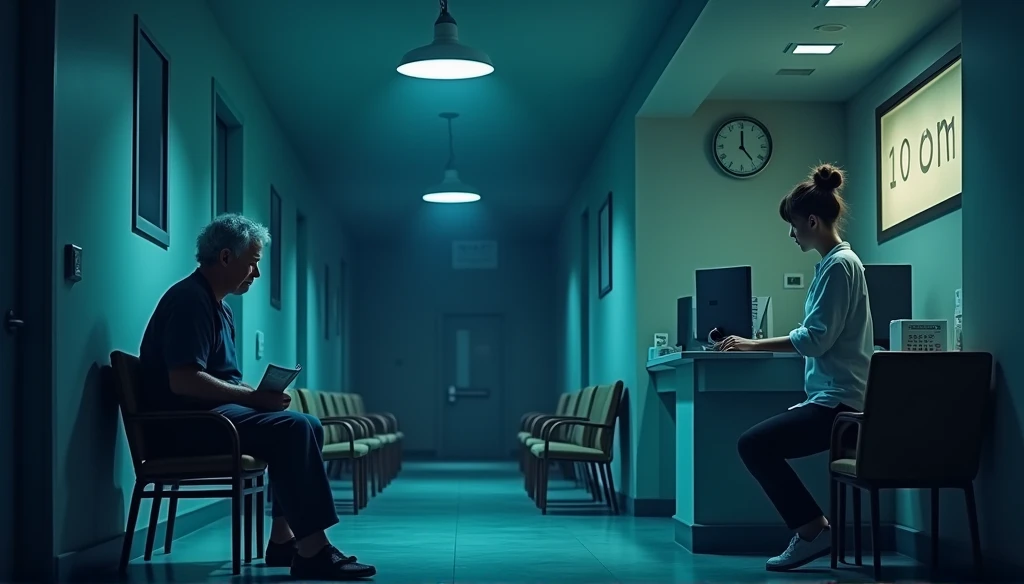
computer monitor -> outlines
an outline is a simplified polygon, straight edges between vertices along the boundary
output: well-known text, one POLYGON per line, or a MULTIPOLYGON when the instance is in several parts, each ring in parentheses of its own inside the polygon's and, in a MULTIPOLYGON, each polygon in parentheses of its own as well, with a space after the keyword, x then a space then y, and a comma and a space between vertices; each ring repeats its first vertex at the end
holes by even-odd
POLYGON ((692 346, 694 341, 693 326, 693 319, 692 315, 693 311, 692 296, 685 296, 677 299, 677 341, 676 346, 682 347, 684 351, 692 346))
POLYGON ((866 264, 864 268, 874 332, 874 344, 887 350, 890 348, 890 321, 913 318, 912 311, 912 270, 909 264, 866 264))
POLYGON ((735 335, 750 339, 753 333, 751 277, 751 266, 741 266, 725 268, 696 270, 695 278, 696 303, 697 307, 695 335, 700 343, 706 342, 710 331, 717 328, 723 336, 735 335))

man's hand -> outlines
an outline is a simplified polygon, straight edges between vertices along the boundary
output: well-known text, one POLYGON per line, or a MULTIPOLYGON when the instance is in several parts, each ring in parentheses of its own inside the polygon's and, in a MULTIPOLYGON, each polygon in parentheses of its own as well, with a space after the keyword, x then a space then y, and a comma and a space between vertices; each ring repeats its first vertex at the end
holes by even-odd
POLYGON ((292 399, 287 393, 270 391, 252 391, 247 396, 245 405, 252 408, 260 411, 271 412, 282 411, 288 408, 292 399))
POLYGON ((736 336, 729 336, 716 344, 715 349, 719 351, 754 351, 758 350, 756 341, 736 336))

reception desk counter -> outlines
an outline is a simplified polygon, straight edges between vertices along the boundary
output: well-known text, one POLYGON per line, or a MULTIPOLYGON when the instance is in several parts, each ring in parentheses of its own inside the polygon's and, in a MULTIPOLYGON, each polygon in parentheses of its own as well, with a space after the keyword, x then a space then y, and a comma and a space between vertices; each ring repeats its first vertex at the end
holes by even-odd
MULTIPOLYGON (((792 534, 785 526, 756 481, 749 475, 737 452, 737 440, 746 429, 763 420, 803 401, 804 359, 797 354, 758 352, 741 353, 701 352, 678 353, 649 360, 647 367, 657 392, 664 394, 675 393, 676 487, 675 540, 693 553, 739 554, 745 553, 776 554, 784 549, 792 534)), ((827 453, 793 462, 795 468, 824 511, 828 509, 827 453)))

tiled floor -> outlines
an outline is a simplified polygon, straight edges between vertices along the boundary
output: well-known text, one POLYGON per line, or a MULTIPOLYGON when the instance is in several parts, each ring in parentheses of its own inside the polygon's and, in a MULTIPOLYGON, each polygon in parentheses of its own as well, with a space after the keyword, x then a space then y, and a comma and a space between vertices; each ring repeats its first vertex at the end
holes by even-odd
MULTIPOLYGON (((549 515, 543 517, 526 495, 514 465, 493 464, 407 463, 400 477, 356 517, 343 500, 350 492, 346 483, 339 483, 336 490, 343 522, 329 531, 332 540, 344 551, 378 566, 377 583, 554 583, 775 582, 867 582, 866 572, 848 567, 830 572, 826 558, 796 573, 777 575, 764 572, 764 557, 693 556, 673 542, 672 520, 607 515, 601 507, 590 504, 584 492, 560 481, 553 482, 550 500, 558 503, 549 515)), ((175 582, 231 581, 229 525, 226 519, 176 541, 172 555, 155 554, 151 562, 134 561, 129 572, 132 581, 175 582)), ((240 581, 273 582, 288 580, 287 570, 267 569, 258 560, 244 569, 240 581)), ((918 571, 907 558, 891 556, 884 558, 888 578, 916 578, 918 571)))

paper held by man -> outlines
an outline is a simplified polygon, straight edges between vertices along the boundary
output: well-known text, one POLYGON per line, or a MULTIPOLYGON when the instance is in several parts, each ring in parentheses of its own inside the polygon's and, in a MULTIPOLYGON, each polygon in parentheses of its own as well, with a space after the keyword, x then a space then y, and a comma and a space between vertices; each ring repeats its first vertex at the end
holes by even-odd
POLYGON ((270 364, 267 368, 265 373, 256 390, 259 391, 267 391, 282 392, 291 384, 301 371, 301 365, 297 365, 294 369, 281 367, 276 365, 270 364))

